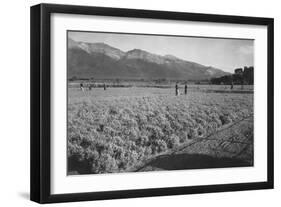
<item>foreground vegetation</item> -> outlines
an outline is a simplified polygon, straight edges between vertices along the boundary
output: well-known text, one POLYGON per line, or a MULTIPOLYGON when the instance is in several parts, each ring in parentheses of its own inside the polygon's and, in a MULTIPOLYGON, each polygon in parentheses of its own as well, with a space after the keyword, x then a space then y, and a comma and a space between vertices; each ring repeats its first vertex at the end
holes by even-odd
POLYGON ((205 93, 198 91, 188 91, 188 95, 175 96, 174 91, 170 89, 148 88, 111 88, 105 91, 100 88, 83 92, 76 88, 69 89, 68 112, 68 173, 90 173, 123 172, 133 168, 136 163, 142 162, 150 157, 167 151, 175 148, 191 140, 204 137, 217 131, 222 127, 234 122, 241 120, 252 115, 253 111, 253 94, 219 93, 205 93))

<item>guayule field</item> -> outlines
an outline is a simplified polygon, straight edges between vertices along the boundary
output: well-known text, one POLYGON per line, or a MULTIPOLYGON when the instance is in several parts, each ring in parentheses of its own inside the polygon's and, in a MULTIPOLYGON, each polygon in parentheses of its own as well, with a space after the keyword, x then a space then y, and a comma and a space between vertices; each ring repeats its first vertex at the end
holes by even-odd
POLYGON ((218 167, 253 166, 253 95, 252 90, 237 90, 229 91, 227 86, 217 86, 213 89, 209 86, 196 86, 188 88, 187 95, 175 96, 174 88, 136 87, 114 88, 94 88, 90 90, 81 91, 78 87, 68 87, 68 124, 67 128, 68 138, 67 142, 68 150, 68 174, 85 174, 139 171, 188 169, 218 167))

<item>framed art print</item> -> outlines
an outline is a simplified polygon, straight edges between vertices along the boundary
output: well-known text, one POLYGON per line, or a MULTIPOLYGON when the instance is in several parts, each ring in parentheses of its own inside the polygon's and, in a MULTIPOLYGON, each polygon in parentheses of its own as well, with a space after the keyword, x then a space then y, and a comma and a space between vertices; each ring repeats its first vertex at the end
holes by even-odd
POLYGON ((273 19, 269 18, 233 16, 95 7, 46 4, 31 6, 31 200, 42 203, 94 200, 216 192, 273 188, 273 19))

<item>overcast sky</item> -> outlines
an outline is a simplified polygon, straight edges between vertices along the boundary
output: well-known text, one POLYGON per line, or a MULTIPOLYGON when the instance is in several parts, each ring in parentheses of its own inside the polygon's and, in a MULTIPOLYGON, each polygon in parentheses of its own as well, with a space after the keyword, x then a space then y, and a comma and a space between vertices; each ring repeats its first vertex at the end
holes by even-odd
POLYGON ((101 42, 117 48, 125 52, 134 49, 141 49, 155 54, 164 55, 170 54, 182 59, 199 63, 208 66, 212 66, 232 73, 235 68, 246 66, 254 66, 254 41, 250 40, 213 38, 179 37, 173 36, 144 35, 108 33, 84 32, 68 32, 69 37, 76 41, 86 42, 90 43, 101 42))

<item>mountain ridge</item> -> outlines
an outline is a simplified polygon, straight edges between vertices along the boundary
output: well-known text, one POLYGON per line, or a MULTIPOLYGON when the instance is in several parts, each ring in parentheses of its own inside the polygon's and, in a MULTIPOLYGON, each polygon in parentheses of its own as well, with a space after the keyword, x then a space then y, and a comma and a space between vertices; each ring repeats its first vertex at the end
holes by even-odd
POLYGON ((163 79, 180 80, 184 79, 189 80, 198 80, 209 79, 214 77, 218 77, 229 74, 220 69, 181 59, 173 55, 168 54, 163 56, 140 49, 135 48, 126 52, 104 43, 98 42, 95 43, 79 42, 69 38, 68 41, 68 78, 74 77, 78 78, 85 78, 114 79, 118 78, 123 79, 163 79))

